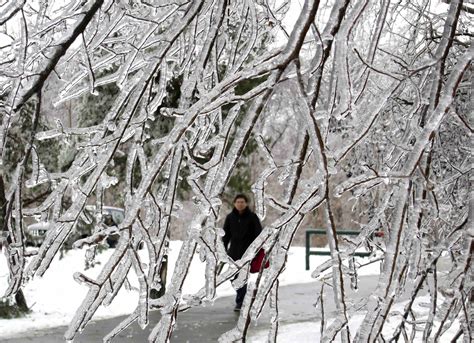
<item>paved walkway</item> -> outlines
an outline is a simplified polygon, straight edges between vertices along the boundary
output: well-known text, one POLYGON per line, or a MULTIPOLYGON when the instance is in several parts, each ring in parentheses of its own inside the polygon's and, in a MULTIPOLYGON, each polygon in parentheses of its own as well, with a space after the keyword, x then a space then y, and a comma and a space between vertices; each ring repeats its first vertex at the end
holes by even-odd
MULTIPOLYGON (((233 311, 234 297, 223 297, 217 299, 212 306, 193 308, 186 312, 179 313, 176 327, 172 337, 172 342, 184 343, 188 342, 195 343, 216 342, 220 335, 234 327, 238 318, 238 313, 233 311)), ((318 315, 314 305, 319 287, 317 282, 312 283, 289 285, 280 288, 279 297, 280 316, 282 323, 291 323, 318 319, 318 315)), ((117 317, 89 323, 83 333, 73 341, 83 343, 102 342, 102 338, 126 317, 117 317)), ((65 341, 63 337, 66 327, 57 327, 57 328, 25 333, 22 337, 6 339, 0 338, 0 342, 11 343, 25 343, 29 342, 42 343, 57 343, 65 341)), ((160 315, 158 311, 150 313, 150 323, 144 331, 135 323, 115 338, 113 342, 125 343, 134 342, 148 342, 147 338, 154 325, 159 319, 160 315)), ((347 287, 350 298, 353 302, 368 296, 374 291, 379 276, 365 276, 360 279, 358 292, 354 292, 347 287)), ((249 334, 269 327, 270 315, 266 310, 259 319, 257 325, 251 324, 249 334)), ((331 292, 327 292, 325 303, 325 310, 331 312, 336 311, 331 292)))

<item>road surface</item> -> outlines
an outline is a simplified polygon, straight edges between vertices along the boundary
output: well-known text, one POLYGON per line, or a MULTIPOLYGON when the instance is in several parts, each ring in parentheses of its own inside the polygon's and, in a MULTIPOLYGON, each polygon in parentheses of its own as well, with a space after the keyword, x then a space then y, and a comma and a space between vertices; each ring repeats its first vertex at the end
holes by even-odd
MULTIPOLYGON (((180 343, 193 342, 217 342, 218 337, 235 326, 238 319, 238 313, 233 311, 234 297, 224 297, 216 299, 212 306, 192 308, 188 311, 179 313, 177 323, 171 341, 180 343)), ((279 296, 280 317, 282 324, 313 320, 317 321, 320 317, 314 305, 320 288, 318 282, 311 283, 290 285, 280 287, 279 296)), ((30 332, 26 332, 20 337, 0 339, 0 342, 11 343, 54 343, 65 342, 63 336, 67 326, 30 332)), ((91 322, 82 333, 73 341, 82 343, 102 342, 102 338, 126 317, 116 317, 108 319, 91 322)), ((117 343, 148 342, 147 338, 151 330, 160 317, 159 311, 155 311, 150 314, 150 323, 144 331, 135 322, 112 341, 117 343)), ((359 290, 354 293, 347 284, 346 289, 351 300, 355 302, 370 295, 376 287, 378 276, 362 276, 359 283, 359 290)), ((250 335, 254 332, 268 328, 271 316, 268 310, 264 310, 256 325, 252 323, 249 331, 250 335)), ((328 318, 336 310, 330 290, 325 296, 325 310, 328 318)))

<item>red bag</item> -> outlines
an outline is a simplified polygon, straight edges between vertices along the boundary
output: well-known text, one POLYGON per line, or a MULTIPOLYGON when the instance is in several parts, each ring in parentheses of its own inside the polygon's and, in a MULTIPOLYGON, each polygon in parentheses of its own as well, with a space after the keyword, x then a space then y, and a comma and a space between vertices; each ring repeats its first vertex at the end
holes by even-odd
MULTIPOLYGON (((259 272, 263 261, 265 257, 265 251, 262 249, 260 249, 256 256, 254 258, 251 263, 250 273, 257 273, 259 272)), ((264 268, 268 268, 269 266, 269 262, 268 259, 264 267, 264 268)))

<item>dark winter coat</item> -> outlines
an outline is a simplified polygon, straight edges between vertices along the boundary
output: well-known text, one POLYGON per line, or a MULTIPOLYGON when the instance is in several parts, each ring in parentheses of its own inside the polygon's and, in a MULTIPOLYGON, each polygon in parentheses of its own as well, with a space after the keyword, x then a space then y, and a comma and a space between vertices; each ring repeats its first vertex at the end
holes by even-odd
POLYGON ((234 260, 237 260, 241 258, 249 246, 260 233, 263 230, 258 216, 247 207, 246 208, 241 215, 235 207, 226 217, 224 225, 224 230, 225 234, 223 238, 224 246, 226 247, 228 255, 234 260))

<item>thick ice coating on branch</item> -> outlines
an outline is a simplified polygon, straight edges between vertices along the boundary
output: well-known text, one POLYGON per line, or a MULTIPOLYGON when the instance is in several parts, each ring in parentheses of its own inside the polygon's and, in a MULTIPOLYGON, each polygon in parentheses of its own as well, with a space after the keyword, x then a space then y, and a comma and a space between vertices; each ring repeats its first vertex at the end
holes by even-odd
POLYGON ((5 297, 14 297, 33 277, 48 277, 47 271, 62 248, 84 249, 87 265, 106 247, 112 251, 95 278, 78 269, 73 279, 88 291, 64 335, 73 341, 94 317, 99 307, 118 301, 121 288, 131 289, 137 301, 127 317, 103 338, 107 343, 136 321, 142 329, 152 324, 149 342, 169 342, 182 311, 213 302, 222 284, 231 281, 234 288, 249 285, 236 327, 220 336, 219 342, 246 341, 251 323, 259 318, 268 304, 271 316, 267 341, 278 342, 282 324, 280 289, 291 245, 303 239, 306 227, 322 226, 330 259, 312 266, 311 277, 320 283, 313 294, 319 312, 321 341, 364 342, 468 341, 472 337, 470 297, 473 239, 469 206, 472 201, 472 47, 472 4, 458 0, 443 2, 426 0, 404 1, 257 1, 253 0, 131 1, 92 0, 67 3, 11 1, 0 7, 0 155, 0 240, 8 265, 8 284, 5 297), (238 261, 227 256, 222 225, 235 194, 244 191, 251 197, 250 205, 265 226, 238 261), (377 263, 382 266, 374 295, 355 303, 348 288, 359 289, 361 268, 377 263), (194 262, 205 265, 200 290, 190 295, 183 291, 194 262), (48 226, 38 248, 26 248, 32 220, 48 226), (250 263, 261 248, 271 265, 249 278, 250 263), (169 240, 179 237, 182 242, 172 275, 168 275, 169 240), (161 310, 160 320, 153 324, 149 318, 151 310, 161 310), (423 313, 415 307, 422 296, 429 298, 423 313), (339 231, 351 228, 357 230, 357 236, 343 237, 339 231), (110 224, 110 212, 120 211, 120 220, 110 224), (334 304, 334 311, 326 310, 328 301, 334 304))

